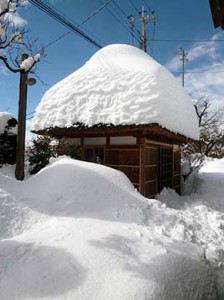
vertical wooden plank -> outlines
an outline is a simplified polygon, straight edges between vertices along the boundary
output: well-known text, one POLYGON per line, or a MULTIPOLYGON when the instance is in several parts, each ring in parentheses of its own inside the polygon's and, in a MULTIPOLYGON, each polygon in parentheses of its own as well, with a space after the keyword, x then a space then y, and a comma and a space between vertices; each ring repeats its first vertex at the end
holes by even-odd
POLYGON ((173 179, 172 186, 176 191, 177 193, 181 194, 181 154, 180 149, 174 149, 173 154, 173 179))
POLYGON ((155 143, 153 144, 149 143, 146 139, 145 167, 145 196, 149 198, 154 198, 158 191, 158 185, 159 177, 158 179, 159 165, 159 145, 155 143))
POLYGON ((143 195, 145 195, 145 169, 146 151, 146 140, 143 136, 143 138, 140 138, 138 142, 139 142, 140 159, 139 178, 140 179, 139 186, 140 193, 143 195))

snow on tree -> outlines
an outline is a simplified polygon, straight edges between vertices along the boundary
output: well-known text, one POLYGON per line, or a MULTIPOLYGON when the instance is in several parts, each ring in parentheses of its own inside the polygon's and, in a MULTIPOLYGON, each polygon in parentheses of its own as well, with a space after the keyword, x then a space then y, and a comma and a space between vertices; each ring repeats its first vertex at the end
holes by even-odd
POLYGON ((224 157, 224 131, 223 127, 224 123, 224 108, 216 107, 216 109, 208 97, 202 96, 194 103, 195 110, 198 117, 199 126, 200 130, 200 137, 199 141, 195 142, 191 142, 184 146, 182 151, 183 155, 183 175, 185 179, 194 171, 199 169, 202 165, 205 157, 213 157, 220 158, 224 157))
POLYGON ((25 27, 26 23, 23 19, 20 18, 18 23, 18 8, 26 5, 27 0, 0 0, 0 59, 9 70, 14 73, 18 72, 27 73, 31 71, 34 72, 33 68, 40 59, 43 53, 43 48, 39 51, 33 49, 34 41, 32 41, 30 37, 26 35, 25 27), (22 53, 27 53, 28 57, 25 61, 21 61, 22 53))
POLYGON ((7 112, 0 112, 0 165, 7 164, 15 164, 16 156, 16 148, 17 128, 17 121, 13 115, 7 112))
POLYGON ((29 169, 30 174, 35 174, 38 172, 43 168, 49 163, 49 159, 56 156, 54 149, 51 144, 51 138, 43 136, 38 136, 37 138, 33 140, 33 144, 27 149, 27 154, 30 168, 29 169))
POLYGON ((224 108, 215 108, 208 97, 201 97, 195 102, 194 106, 198 117, 200 132, 200 137, 199 142, 194 142, 190 143, 185 147, 184 151, 186 154, 197 153, 201 153, 202 155, 209 156, 218 157, 220 158, 224 156, 224 131, 223 127, 224 123, 224 108))

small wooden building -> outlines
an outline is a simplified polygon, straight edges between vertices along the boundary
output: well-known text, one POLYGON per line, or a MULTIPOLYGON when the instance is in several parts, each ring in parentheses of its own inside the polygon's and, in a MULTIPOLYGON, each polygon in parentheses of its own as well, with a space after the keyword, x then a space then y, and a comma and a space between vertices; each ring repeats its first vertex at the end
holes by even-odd
MULTIPOLYGON (((145 196, 149 198, 153 197, 165 187, 171 187, 180 193, 181 189, 181 179, 180 160, 181 156, 180 149, 180 145, 188 141, 185 137, 171 132, 155 124, 151 124, 147 126, 127 126, 109 127, 99 126, 88 128, 81 128, 79 127, 67 129, 54 128, 54 130, 48 130, 47 134, 51 136, 61 138, 67 137, 70 142, 81 146, 81 151, 82 159, 86 161, 103 164, 121 171, 126 174, 135 187, 145 196)), ((38 134, 46 134, 44 131, 39 131, 38 134)))
POLYGON ((66 138, 73 143, 81 146, 82 159, 89 162, 100 163, 124 172, 136 188, 146 197, 152 198, 165 187, 171 187, 180 193, 181 189, 180 150, 180 145, 186 143, 191 139, 197 139, 199 133, 197 119, 192 103, 184 90, 171 74, 146 54, 140 50, 128 45, 111 45, 100 50, 86 65, 57 84, 46 93, 38 107, 34 118, 32 131, 38 134, 43 134, 58 138, 66 138))

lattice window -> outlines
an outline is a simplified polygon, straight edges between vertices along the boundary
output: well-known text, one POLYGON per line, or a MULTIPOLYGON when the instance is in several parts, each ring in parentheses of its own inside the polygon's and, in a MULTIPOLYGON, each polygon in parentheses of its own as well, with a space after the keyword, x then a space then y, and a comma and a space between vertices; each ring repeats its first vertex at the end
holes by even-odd
POLYGON ((162 147, 161 145, 160 152, 160 181, 159 188, 160 186, 160 191, 165 187, 172 187, 172 157, 173 149, 168 147, 162 147))

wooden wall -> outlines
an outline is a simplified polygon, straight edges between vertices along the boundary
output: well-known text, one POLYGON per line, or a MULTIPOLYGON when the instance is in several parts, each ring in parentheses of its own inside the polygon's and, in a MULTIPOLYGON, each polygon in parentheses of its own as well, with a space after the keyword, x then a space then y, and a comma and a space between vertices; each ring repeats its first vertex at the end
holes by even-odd
POLYGON ((135 145, 115 145, 117 146, 110 145, 105 148, 105 159, 104 163, 108 166, 116 169, 121 171, 125 173, 133 184, 137 189, 140 189, 140 150, 139 146, 135 145))
POLYGON ((144 173, 145 171, 144 190, 144 195, 149 198, 154 198, 158 191, 159 180, 158 182, 159 159, 159 147, 158 145, 146 143, 146 151, 145 156, 146 154, 145 162, 145 166, 144 173))
POLYGON ((109 142, 103 145, 83 145, 83 160, 94 162, 98 162, 121 171, 127 175, 127 176, 133 184, 145 197, 152 198, 165 187, 170 187, 175 189, 179 194, 181 189, 180 184, 181 183, 180 176, 180 153, 179 148, 172 145, 153 142, 148 140, 145 138, 139 138, 135 144, 119 145, 110 144, 109 142))

